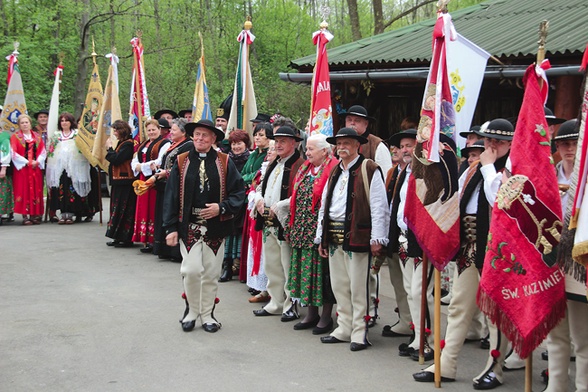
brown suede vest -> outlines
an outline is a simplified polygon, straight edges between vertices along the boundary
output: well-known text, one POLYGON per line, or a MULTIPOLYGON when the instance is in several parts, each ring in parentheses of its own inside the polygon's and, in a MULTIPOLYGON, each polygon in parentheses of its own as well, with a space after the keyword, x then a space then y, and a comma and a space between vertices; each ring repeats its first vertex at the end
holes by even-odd
MULTIPOLYGON (((131 159, 130 159, 119 165, 112 165, 112 180, 131 180, 136 179, 131 166, 131 159)), ((130 138, 118 144, 116 150, 118 152, 124 143, 131 143, 131 146, 134 142, 130 138)))
MULTIPOLYGON (((371 226, 371 212, 369 196, 366 192, 361 167, 365 157, 361 156, 354 166, 350 168, 350 173, 347 191, 347 206, 345 214, 345 238, 342 246, 344 250, 354 252, 370 252, 371 226)), ((334 188, 342 171, 341 166, 337 165, 332 171, 329 177, 327 198, 326 198, 323 223, 323 229, 322 244, 323 248, 327 248, 328 244, 329 211, 334 188)), ((369 190, 374 173, 379 170, 379 166, 369 158, 366 162, 367 184, 369 190)))
POLYGON ((376 150, 378 146, 382 141, 382 139, 378 137, 371 134, 369 134, 367 138, 368 141, 369 142, 360 146, 360 154, 364 156, 364 157, 368 159, 375 160, 376 150))

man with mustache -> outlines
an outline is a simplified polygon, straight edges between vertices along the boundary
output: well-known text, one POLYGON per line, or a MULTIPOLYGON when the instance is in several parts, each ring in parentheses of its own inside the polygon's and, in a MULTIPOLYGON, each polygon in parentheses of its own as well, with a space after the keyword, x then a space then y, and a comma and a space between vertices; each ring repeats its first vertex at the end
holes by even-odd
POLYGON ((367 348, 370 344, 368 340, 368 328, 370 321, 368 284, 371 265, 371 256, 381 255, 384 246, 388 243, 387 232, 389 215, 382 173, 377 164, 359 153, 359 147, 369 141, 351 128, 343 128, 334 136, 326 139, 328 143, 336 145, 341 162, 331 171, 327 185, 323 192, 315 243, 319 244, 319 253, 324 257, 328 257, 333 290, 337 301, 338 327, 329 335, 321 338, 322 343, 338 343, 351 341, 350 347, 351 351, 359 351, 367 348))

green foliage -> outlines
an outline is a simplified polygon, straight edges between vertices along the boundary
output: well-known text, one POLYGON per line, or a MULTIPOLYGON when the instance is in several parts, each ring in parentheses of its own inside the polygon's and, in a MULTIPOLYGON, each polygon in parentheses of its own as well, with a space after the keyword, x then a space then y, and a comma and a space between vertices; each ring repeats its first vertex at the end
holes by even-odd
MULTIPOLYGON (((310 88, 306 85, 297 85, 280 81, 277 73, 288 71, 290 60, 314 53, 311 34, 319 28, 321 3, 311 0, 259 0, 255 2, 230 0, 201 0, 190 2, 179 0, 20 0, 0 3, 0 28, 4 33, 0 38, 0 52, 4 57, 13 51, 13 41, 20 41, 19 60, 29 112, 33 113, 49 105, 54 80, 53 72, 59 61, 59 52, 64 54, 64 70, 61 97, 61 111, 79 113, 79 104, 83 101, 92 66, 92 38, 94 39, 102 84, 106 81, 109 62, 104 56, 115 47, 120 58, 119 69, 120 98, 123 114, 127 113, 133 60, 130 41, 139 28, 142 32, 147 89, 152 113, 161 108, 180 110, 191 106, 200 51, 199 31, 203 34, 206 62, 206 74, 213 110, 233 89, 238 51, 237 37, 248 15, 252 16, 253 32, 257 37, 251 48, 250 60, 259 111, 272 114, 277 111, 291 117, 303 128, 310 106, 310 88), (79 91, 76 97, 76 83, 79 91)), ((346 0, 328 0, 330 30, 336 36, 329 46, 333 47, 352 41, 346 0)), ((368 37, 374 26, 371 0, 358 0, 361 36, 368 37)), ((385 19, 395 15, 415 0, 389 0, 384 2, 385 19)), ((398 27, 403 23, 411 23, 424 16, 416 14, 402 19, 391 27, 398 27)), ((475 0, 453 0, 461 6, 479 2, 475 0)), ((0 95, 5 95, 6 83, 0 83, 0 95)))

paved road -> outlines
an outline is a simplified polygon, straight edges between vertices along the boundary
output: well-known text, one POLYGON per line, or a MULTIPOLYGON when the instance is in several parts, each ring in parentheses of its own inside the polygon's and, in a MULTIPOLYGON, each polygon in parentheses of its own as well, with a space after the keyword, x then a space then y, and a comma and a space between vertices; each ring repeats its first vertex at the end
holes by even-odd
MULTIPOLYGON (((354 390, 411 391, 434 391, 433 385, 413 382, 411 374, 421 369, 418 363, 397 356, 397 346, 404 340, 380 336, 382 326, 395 321, 393 293, 385 270, 381 298, 382 317, 369 336, 373 346, 362 352, 350 352, 348 344, 324 345, 309 331, 293 331, 291 323, 281 323, 279 317, 256 318, 251 313, 258 305, 249 304, 246 286, 235 281, 220 284, 219 295, 220 301, 215 314, 224 326, 217 334, 209 334, 198 328, 190 333, 183 333, 178 320, 183 311, 182 288, 178 264, 159 260, 153 256, 140 254, 138 246, 130 249, 113 249, 105 246, 104 228, 97 221, 66 226, 53 224, 25 227, 18 222, 0 227, 0 391, 191 391, 196 390, 239 391, 350 391, 354 390)), ((466 344, 459 364, 458 381, 442 385, 447 391, 472 391, 471 380, 480 370, 487 354, 475 344, 466 344)), ((502 391, 523 391, 523 371, 507 373, 502 391)), ((540 360, 538 350, 534 358, 533 391, 543 391, 539 373, 547 364, 540 360)))

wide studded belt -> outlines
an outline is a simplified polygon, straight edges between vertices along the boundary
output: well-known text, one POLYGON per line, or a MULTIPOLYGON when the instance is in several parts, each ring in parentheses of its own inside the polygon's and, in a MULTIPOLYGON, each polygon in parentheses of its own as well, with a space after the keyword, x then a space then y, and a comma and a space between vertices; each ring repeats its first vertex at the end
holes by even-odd
POLYGON ((208 224, 207 223, 206 219, 202 218, 200 214, 203 209, 204 208, 200 208, 192 207, 191 215, 190 218, 190 222, 201 226, 205 226, 208 224))
POLYGON ((271 216, 271 214, 270 207, 264 207, 264 211, 262 215, 262 216, 264 220, 264 225, 267 227, 279 227, 279 222, 275 216, 271 216))
POLYGON ((466 215, 462 217, 462 223, 465 236, 465 240, 469 243, 473 243, 476 241, 477 225, 477 219, 475 215, 466 215))
POLYGON ((334 244, 339 245, 343 244, 345 236, 344 223, 345 222, 330 221, 328 225, 328 238, 329 242, 334 244))

